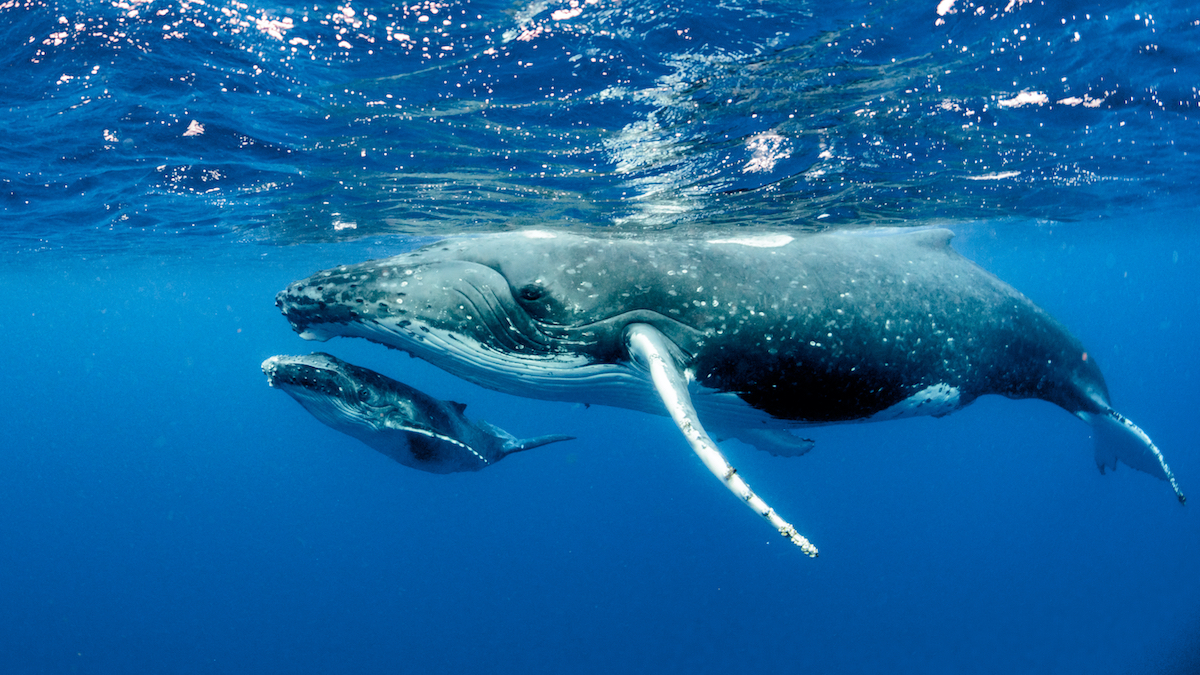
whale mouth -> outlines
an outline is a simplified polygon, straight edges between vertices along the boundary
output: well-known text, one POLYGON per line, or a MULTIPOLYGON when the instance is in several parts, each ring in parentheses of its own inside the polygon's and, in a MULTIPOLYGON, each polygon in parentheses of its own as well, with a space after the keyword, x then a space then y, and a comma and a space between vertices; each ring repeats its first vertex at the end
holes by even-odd
POLYGON ((371 379, 383 379, 377 373, 361 369, 369 378, 356 374, 357 368, 325 353, 315 352, 306 356, 272 356, 260 365, 269 385, 290 395, 323 424, 346 433, 373 432, 385 427, 394 407, 385 391, 374 385, 371 379))
POLYGON ((368 405, 368 401, 359 400, 358 387, 350 376, 344 372, 339 361, 326 354, 318 352, 305 356, 273 356, 264 361, 261 366, 270 386, 283 390, 294 396, 338 406, 348 411, 356 411, 368 405))
POLYGON ((556 383, 584 380, 623 369, 598 357, 606 349, 601 333, 537 321, 518 305, 505 278, 492 268, 472 262, 441 261, 423 265, 371 263, 329 270, 294 283, 276 296, 276 304, 302 338, 324 341, 332 337, 360 337, 407 352, 453 374, 486 387, 503 390, 518 389, 539 398, 560 398, 528 392, 532 390, 554 390, 556 383))
POLYGON ((587 402, 657 412, 661 406, 643 371, 632 366, 624 352, 623 331, 629 323, 651 323, 688 352, 698 340, 698 332, 660 313, 646 309, 588 312, 570 302, 551 312, 531 301, 528 285, 510 279, 490 265, 455 259, 415 260, 411 255, 330 269, 291 284, 276 296, 276 304, 302 338, 324 341, 332 337, 358 337, 407 352, 451 374, 484 387, 530 398, 587 402))
POLYGON ((333 357, 320 353, 315 353, 308 356, 273 356, 267 359, 261 364, 261 368, 270 386, 277 388, 297 388, 331 396, 341 396, 352 382, 329 360, 333 357))
POLYGON ((439 329, 471 335, 479 342, 499 351, 529 354, 554 353, 566 336, 534 320, 518 306, 504 277, 489 267, 470 262, 452 261, 406 267, 399 264, 371 263, 325 271, 291 284, 276 296, 276 304, 297 333, 306 338, 323 341, 345 333, 356 324, 375 324, 393 331, 399 338, 420 341, 425 331, 439 329))

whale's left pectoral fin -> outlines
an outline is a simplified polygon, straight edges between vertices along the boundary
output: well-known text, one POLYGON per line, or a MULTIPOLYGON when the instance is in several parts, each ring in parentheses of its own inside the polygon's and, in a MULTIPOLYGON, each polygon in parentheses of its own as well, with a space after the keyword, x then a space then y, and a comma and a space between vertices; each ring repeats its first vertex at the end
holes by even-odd
POLYGON ((777 515, 773 509, 754 493, 725 458, 716 444, 701 425, 689 394, 687 376, 682 366, 678 349, 666 336, 649 324, 635 323, 627 327, 625 337, 626 347, 632 361, 647 371, 667 411, 694 451, 713 474, 722 480, 725 486, 786 537, 811 557, 817 557, 818 550, 790 524, 777 515))
POLYGON ((1173 474, 1159 450, 1144 431, 1127 418, 1112 409, 1099 413, 1080 413, 1081 417, 1093 426, 1096 462, 1102 474, 1107 469, 1116 469, 1117 460, 1133 468, 1169 482, 1181 504, 1186 501, 1173 474))

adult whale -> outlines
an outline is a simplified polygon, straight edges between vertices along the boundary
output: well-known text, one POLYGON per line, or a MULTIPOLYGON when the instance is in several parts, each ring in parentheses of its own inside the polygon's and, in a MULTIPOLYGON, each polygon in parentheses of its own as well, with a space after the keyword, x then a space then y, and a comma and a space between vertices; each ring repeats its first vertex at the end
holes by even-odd
POLYGON ((1158 449, 1142 431, 1112 408, 1105 382, 1094 360, 1062 325, 1014 289, 954 251, 946 229, 717 236, 707 239, 667 235, 603 237, 536 231, 446 239, 405 255, 326 270, 290 285, 275 300, 294 329, 308 340, 352 335, 399 348, 479 385, 529 397, 611 405, 670 415, 711 471, 787 537, 813 556, 817 550, 757 497, 726 461, 704 426, 780 454, 800 454, 812 445, 786 430, 810 425, 947 414, 986 394, 1048 400, 1093 425, 1100 471, 1121 462, 1170 482, 1181 503, 1185 500, 1158 449))
POLYGON ((436 399, 405 384, 324 353, 317 352, 306 356, 273 356, 264 361, 261 366, 270 386, 288 393, 323 424, 357 439, 403 465, 439 474, 480 470, 513 453, 573 438, 556 434, 520 440, 502 429, 483 421, 471 421, 464 416, 465 404, 436 399))

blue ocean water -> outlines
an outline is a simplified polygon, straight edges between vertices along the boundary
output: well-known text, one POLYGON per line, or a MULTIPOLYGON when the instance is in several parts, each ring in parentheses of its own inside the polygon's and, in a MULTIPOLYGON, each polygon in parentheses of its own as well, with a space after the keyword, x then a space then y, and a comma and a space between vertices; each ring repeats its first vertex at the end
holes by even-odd
POLYGON ((0 330, 6 338, 0 461, 0 671, 7 673, 641 672, 996 673, 1200 673, 1200 520, 1158 480, 1124 468, 1103 477, 1095 470, 1088 427, 1048 403, 986 398, 947 418, 813 429, 818 447, 799 459, 731 447, 731 458, 755 489, 822 549, 816 561, 800 555, 725 492, 689 452, 667 419, 620 410, 533 401, 477 388, 403 355, 360 341, 336 340, 319 347, 414 385, 522 436, 569 432, 579 440, 518 455, 477 474, 431 475, 408 469, 323 426, 266 383, 257 365, 271 354, 310 352, 272 305, 275 291, 321 268, 405 251, 436 236, 531 226, 630 231, 945 225, 957 231, 954 247, 1030 296, 1073 330, 1101 363, 1116 405, 1156 439, 1186 492, 1200 490, 1196 426, 1198 362, 1189 337, 1200 329, 1200 171, 1200 11, 1187 3, 887 2, 806 3, 740 0, 679 4, 657 0, 260 4, 228 0, 0 1, 0 213, 0 330))

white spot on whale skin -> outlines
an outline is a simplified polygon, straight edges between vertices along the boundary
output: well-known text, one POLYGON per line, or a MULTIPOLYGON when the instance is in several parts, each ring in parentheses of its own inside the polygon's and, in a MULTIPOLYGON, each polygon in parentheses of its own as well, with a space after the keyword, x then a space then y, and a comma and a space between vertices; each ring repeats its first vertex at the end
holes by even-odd
POLYGON ((961 407, 961 399, 959 390, 955 387, 945 384, 936 384, 928 387, 900 402, 872 416, 870 421, 884 421, 919 416, 941 417, 953 412, 961 407))
POLYGON ((527 238, 534 239, 552 239, 557 237, 556 233, 540 230, 527 230, 520 233, 527 238))
POLYGON ((329 340, 332 336, 330 333, 322 330, 312 328, 308 328, 299 333, 299 337, 305 340, 324 342, 329 340))
POLYGON ((731 244, 747 246, 759 248, 772 248, 785 246, 795 239, 789 235, 777 234, 771 235, 764 235, 706 240, 710 244, 731 244))

